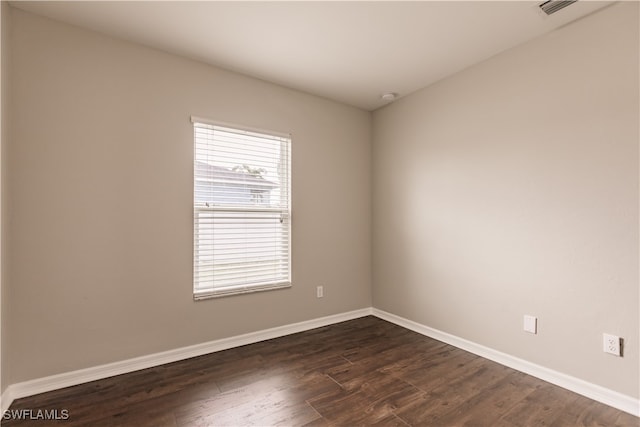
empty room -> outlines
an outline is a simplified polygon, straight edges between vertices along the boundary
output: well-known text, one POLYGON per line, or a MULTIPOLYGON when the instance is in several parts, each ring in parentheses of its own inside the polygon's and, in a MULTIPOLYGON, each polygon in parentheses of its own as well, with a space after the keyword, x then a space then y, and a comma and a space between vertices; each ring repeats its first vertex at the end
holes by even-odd
POLYGON ((640 3, 636 1, 523 1, 262 1, 1 1, 1 144, 0 405, 2 426, 542 426, 640 426, 640 214, 640 3))

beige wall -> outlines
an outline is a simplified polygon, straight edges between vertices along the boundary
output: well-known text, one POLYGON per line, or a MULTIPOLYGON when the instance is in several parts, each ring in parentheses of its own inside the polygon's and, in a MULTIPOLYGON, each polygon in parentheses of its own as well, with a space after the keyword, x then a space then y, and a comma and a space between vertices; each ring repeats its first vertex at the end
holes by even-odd
POLYGON ((3 155, 4 147, 7 140, 8 128, 8 109, 6 104, 8 97, 4 96, 8 89, 8 50, 9 20, 9 6, 7 2, 0 2, 0 196, 0 306, 0 394, 3 393, 8 385, 4 378, 6 371, 6 357, 3 355, 7 348, 5 344, 7 335, 3 333, 8 325, 7 321, 8 317, 7 315, 9 307, 8 300, 5 296, 8 286, 4 279, 5 275, 4 260, 5 253, 4 248, 4 223, 3 219, 6 206, 3 202, 4 196, 4 175, 5 171, 3 166, 5 159, 3 155))
POLYGON ((374 307, 637 398, 639 385, 638 169, 639 115, 638 2, 616 4, 539 39, 499 55, 373 113, 373 213, 374 307), (626 339, 624 359, 602 353, 602 332, 620 335, 626 339), (522 331, 523 314, 539 316, 539 334, 535 336, 522 331))
POLYGON ((12 9, 11 139, 7 151, 8 255, 10 292, 9 383, 17 382, 371 306, 370 225, 370 114, 364 111, 41 18, 12 9), (292 134, 293 218, 293 288, 196 302, 192 301, 192 129, 189 117, 193 115, 292 134), (315 298, 315 286, 325 285, 324 299, 315 298))

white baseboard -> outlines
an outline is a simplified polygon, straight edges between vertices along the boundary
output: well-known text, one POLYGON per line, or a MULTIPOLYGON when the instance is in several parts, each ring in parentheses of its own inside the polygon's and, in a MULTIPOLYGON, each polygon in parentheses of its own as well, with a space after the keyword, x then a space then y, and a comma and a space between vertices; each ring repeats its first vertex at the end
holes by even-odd
POLYGON ((15 398, 12 393, 10 385, 4 392, 5 393, 0 394, 0 413, 4 413, 9 407, 15 398))
POLYGON ((59 374, 18 383, 10 385, 1 396, 1 413, 8 409, 13 400, 41 393, 135 371, 190 358, 283 336, 362 317, 373 314, 371 307, 319 318, 231 337, 139 357, 84 369, 59 374))
POLYGON ((372 310, 374 316, 424 335, 446 343, 530 375, 569 390, 636 416, 640 416, 640 400, 603 387, 530 362, 441 331, 381 310, 374 308, 372 310))

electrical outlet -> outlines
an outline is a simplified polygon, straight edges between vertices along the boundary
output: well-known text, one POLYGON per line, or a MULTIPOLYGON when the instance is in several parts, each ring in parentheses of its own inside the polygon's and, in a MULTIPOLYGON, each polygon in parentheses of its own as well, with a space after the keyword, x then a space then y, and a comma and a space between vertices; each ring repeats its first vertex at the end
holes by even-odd
POLYGON ((323 286, 317 286, 316 292, 317 296, 317 298, 323 298, 323 286))
POLYGON ((523 326, 524 331, 534 334, 537 334, 537 320, 536 316, 524 315, 524 319, 523 326))
POLYGON ((616 356, 621 356, 620 343, 621 339, 617 336, 604 333, 603 336, 603 351, 606 353, 612 354, 616 356))

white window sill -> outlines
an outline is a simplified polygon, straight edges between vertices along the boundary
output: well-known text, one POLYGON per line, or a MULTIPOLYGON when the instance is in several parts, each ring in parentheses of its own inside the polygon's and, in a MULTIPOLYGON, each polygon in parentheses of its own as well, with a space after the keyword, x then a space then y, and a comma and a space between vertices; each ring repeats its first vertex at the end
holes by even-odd
POLYGON ((194 294, 194 299, 195 301, 243 294, 266 291, 288 288, 292 286, 290 282, 281 283, 264 285, 258 285, 252 286, 248 285, 235 287, 222 288, 217 290, 196 292, 194 294))

